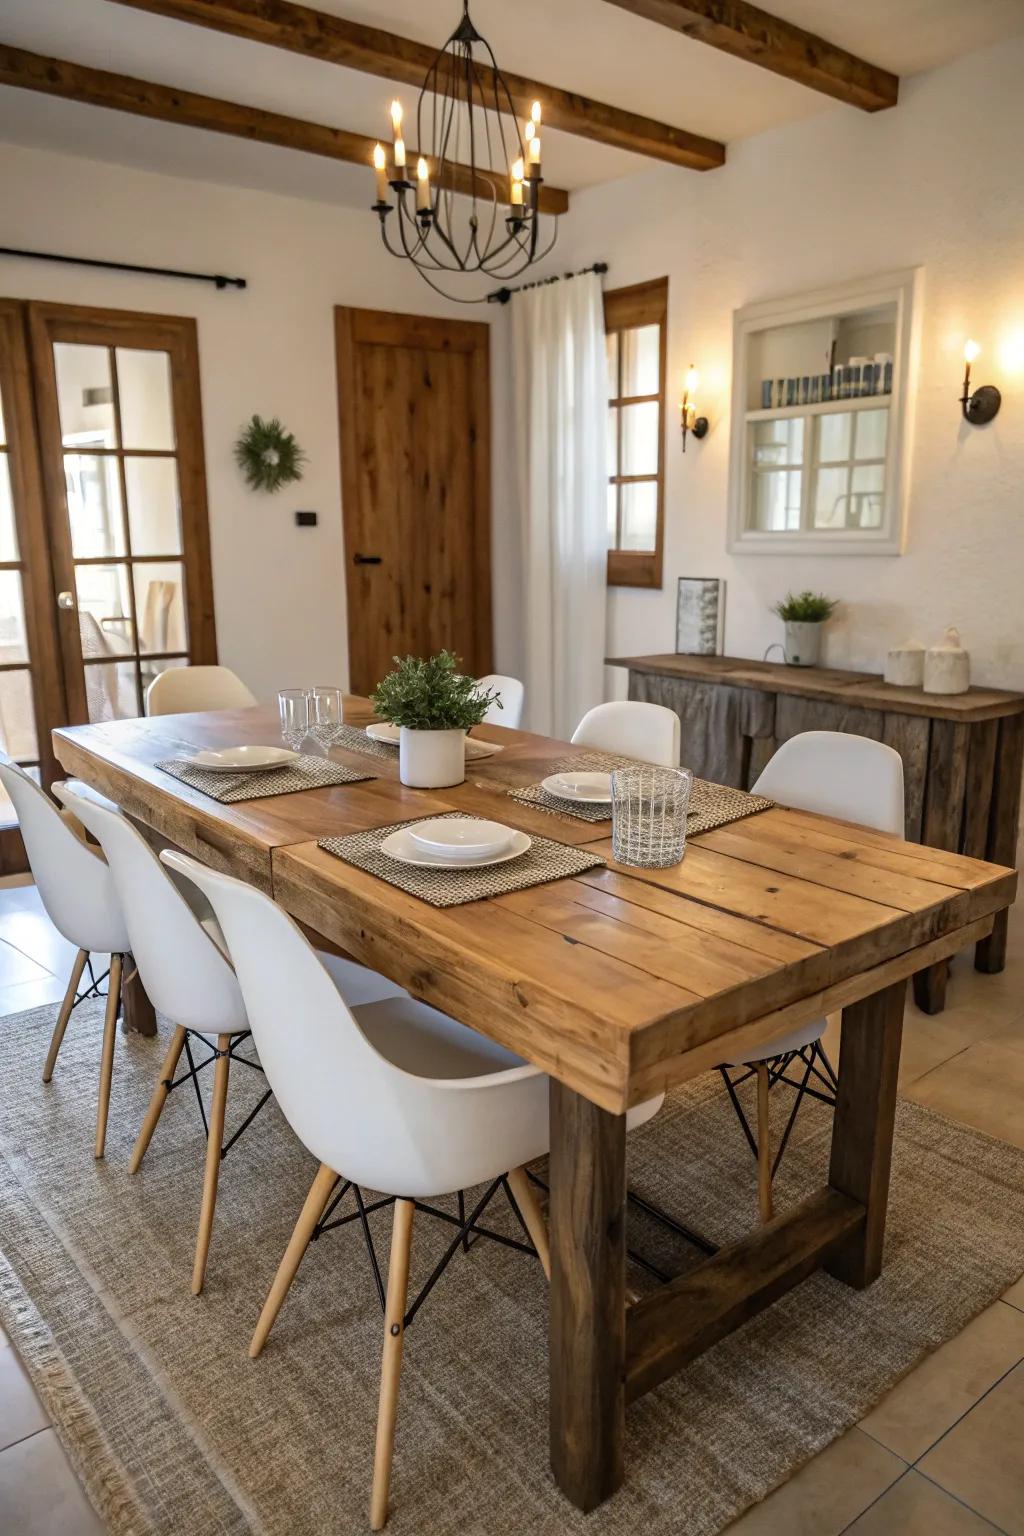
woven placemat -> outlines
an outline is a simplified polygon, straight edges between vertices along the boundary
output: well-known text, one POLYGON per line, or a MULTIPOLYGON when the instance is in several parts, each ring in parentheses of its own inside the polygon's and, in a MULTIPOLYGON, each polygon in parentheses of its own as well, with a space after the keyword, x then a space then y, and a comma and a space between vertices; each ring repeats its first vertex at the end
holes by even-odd
MULTIPOLYGON (((687 821, 687 837, 696 836, 769 808, 775 803, 768 798, 694 777, 692 784, 687 821)), ((606 804, 585 804, 554 797, 538 783, 524 788, 507 790, 511 797, 538 810, 592 823, 611 822, 611 806, 606 804)), ((595 753, 561 761, 552 772, 609 771, 620 766, 635 766, 631 760, 610 758, 602 754, 595 753)))
POLYGON ((196 768, 184 761, 175 759, 158 762, 155 767, 222 803, 233 803, 292 793, 315 788, 366 781, 376 777, 328 759, 303 754, 298 763, 257 775, 249 773, 232 776, 196 768))
MULTIPOLYGON (((318 846, 339 858, 436 907, 444 908, 476 901, 578 874, 605 862, 600 856, 535 835, 529 850, 519 858, 496 865, 458 869, 429 868, 399 863, 380 851, 382 842, 393 832, 423 818, 416 818, 351 835, 319 840, 318 846)), ((450 812, 446 816, 470 820, 462 812, 450 812)))
MULTIPOLYGON (((397 758, 399 750, 398 743, 376 741, 368 736, 364 728, 342 723, 333 728, 326 742, 331 746, 337 745, 353 751, 380 758, 393 761, 397 758)), ((483 760, 503 750, 499 744, 479 742, 467 737, 466 744, 466 761, 483 760)))

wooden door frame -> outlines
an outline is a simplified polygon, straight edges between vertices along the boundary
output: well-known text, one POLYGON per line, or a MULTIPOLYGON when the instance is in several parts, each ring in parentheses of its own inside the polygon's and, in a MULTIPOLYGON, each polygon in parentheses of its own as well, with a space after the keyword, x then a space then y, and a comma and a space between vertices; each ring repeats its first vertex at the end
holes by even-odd
POLYGON ((45 505, 24 301, 0 298, 0 387, 3 393, 16 532, 23 566, 22 584, 30 673, 42 783, 47 786, 62 773, 51 748, 50 727, 66 723, 66 702, 61 652, 54 614, 53 580, 46 523, 45 505))
POLYGON ((347 613, 347 634, 351 669, 352 635, 357 606, 353 557, 356 552, 351 522, 345 515, 345 509, 359 506, 359 488, 356 404, 357 351, 360 344, 406 347, 419 345, 430 350, 469 354, 471 373, 469 434, 475 448, 473 471, 475 581, 480 598, 474 612, 474 642, 480 676, 493 670, 493 646, 491 547, 491 434, 489 325, 484 322, 421 316, 407 313, 335 306, 335 331, 347 613))
MULTIPOLYGON (((38 420, 40 452, 53 567, 53 605, 58 590, 76 590, 62 460, 62 442, 53 347, 55 341, 162 351, 169 353, 182 524, 182 561, 185 577, 189 661, 194 664, 215 664, 217 656, 196 320, 188 317, 29 300, 26 304, 38 420)), ((63 668, 69 723, 86 723, 88 715, 82 668, 63 668)), ((59 634, 69 654, 80 654, 78 607, 58 613, 59 634)))

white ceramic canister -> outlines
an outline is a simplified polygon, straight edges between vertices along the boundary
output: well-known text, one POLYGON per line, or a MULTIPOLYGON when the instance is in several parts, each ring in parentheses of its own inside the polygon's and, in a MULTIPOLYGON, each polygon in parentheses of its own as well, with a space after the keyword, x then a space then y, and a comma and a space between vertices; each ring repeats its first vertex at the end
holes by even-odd
POLYGON ((913 638, 889 650, 884 673, 884 682, 895 686, 920 688, 924 682, 925 646, 913 638))
POLYGON ((933 694, 959 694, 968 690, 970 669, 969 653, 961 646, 959 633, 952 625, 946 631, 942 642, 928 649, 925 655, 923 691, 933 694))
POLYGON ((402 726, 400 730, 399 749, 400 780, 405 786, 417 788, 440 788, 453 786, 463 782, 465 777, 465 743, 466 733, 465 729, 431 730, 412 729, 402 726))

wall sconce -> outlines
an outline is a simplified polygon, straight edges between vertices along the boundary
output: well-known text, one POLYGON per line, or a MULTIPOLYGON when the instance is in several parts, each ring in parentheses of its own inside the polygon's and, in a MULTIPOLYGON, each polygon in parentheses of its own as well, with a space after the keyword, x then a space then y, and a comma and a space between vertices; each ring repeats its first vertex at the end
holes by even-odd
POLYGON ((990 385, 980 386, 972 392, 970 387, 971 365, 980 353, 980 348, 977 342, 969 339, 964 345, 965 371, 961 401, 963 418, 971 424, 978 425, 989 423, 997 414, 1001 404, 1001 393, 997 387, 990 385))
POLYGON ((694 398, 699 382, 699 376, 692 363, 686 375, 681 403, 681 426, 683 451, 685 452, 687 435, 689 432, 700 441, 709 431, 709 420, 704 416, 697 416, 694 398))

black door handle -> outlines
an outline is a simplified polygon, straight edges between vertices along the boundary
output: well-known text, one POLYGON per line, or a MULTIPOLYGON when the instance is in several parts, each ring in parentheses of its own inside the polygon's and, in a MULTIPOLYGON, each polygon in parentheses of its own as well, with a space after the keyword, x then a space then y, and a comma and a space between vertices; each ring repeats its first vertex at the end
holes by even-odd
POLYGON ((353 563, 356 565, 378 565, 382 563, 382 557, 375 555, 368 555, 357 553, 353 555, 353 563))

